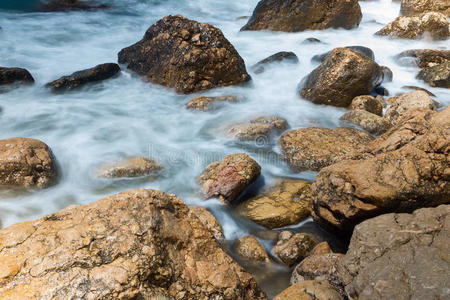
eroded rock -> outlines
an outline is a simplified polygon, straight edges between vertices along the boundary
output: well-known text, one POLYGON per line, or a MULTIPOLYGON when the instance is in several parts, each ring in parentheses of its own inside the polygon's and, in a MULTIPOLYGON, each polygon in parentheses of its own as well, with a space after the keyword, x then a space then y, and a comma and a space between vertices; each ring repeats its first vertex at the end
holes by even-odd
POLYGON ((344 114, 340 119, 340 120, 354 124, 359 126, 368 132, 376 135, 380 135, 384 133, 393 126, 390 121, 384 118, 364 110, 357 110, 352 110, 344 114))
POLYGON ((420 71, 417 77, 418 78, 424 81, 433 87, 450 88, 450 61, 434 66, 425 68, 420 71))
POLYGON ((315 239, 309 235, 304 233, 298 233, 294 234, 288 231, 284 231, 280 233, 278 242, 273 249, 273 253, 280 258, 282 262, 289 266, 291 266, 299 262, 304 258, 308 256, 311 250, 312 250, 316 243, 315 239))
POLYGON ((213 235, 217 240, 224 240, 225 238, 222 227, 220 223, 210 211, 204 207, 200 206, 196 206, 190 208, 192 212, 196 215, 203 224, 213 235))
POLYGON ((234 246, 236 251, 240 257, 253 262, 269 262, 270 260, 264 248, 257 240, 257 239, 252 236, 242 237, 237 239, 234 246))
POLYGON ((112 163, 108 163, 100 167, 99 171, 97 173, 97 177, 110 178, 129 178, 145 176, 154 175, 164 168, 159 163, 145 157, 128 157, 112 163))
POLYGON ((404 113, 410 109, 417 108, 428 108, 432 110, 436 110, 439 106, 437 102, 430 98, 430 97, 426 92, 422 91, 414 91, 398 96, 392 97, 388 99, 390 106, 387 110, 385 116, 391 123, 395 125, 397 121, 404 113))

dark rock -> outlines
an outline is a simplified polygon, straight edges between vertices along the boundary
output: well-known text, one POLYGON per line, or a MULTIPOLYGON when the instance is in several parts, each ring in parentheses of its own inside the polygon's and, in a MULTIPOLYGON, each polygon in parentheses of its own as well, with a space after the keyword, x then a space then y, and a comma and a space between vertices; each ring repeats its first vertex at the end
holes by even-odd
POLYGON ((381 69, 383 73, 383 81, 386 82, 392 82, 393 78, 393 73, 391 69, 389 67, 385 66, 381 66, 381 69))
POLYGON ((421 70, 417 76, 417 78, 422 80, 429 84, 430 86, 435 87, 446 88, 450 88, 450 61, 432 67, 428 67, 421 70))
MULTIPOLYGON (((343 48, 345 48, 353 50, 368 57, 372 60, 375 61, 375 57, 374 53, 370 48, 362 46, 347 46, 343 48)), ((312 61, 314 61, 322 63, 326 58, 332 51, 330 51, 325 53, 317 55, 316 55, 312 57, 312 61)))
POLYGON ((265 71, 264 67, 270 64, 277 62, 285 62, 295 64, 299 62, 298 58, 295 53, 291 52, 287 52, 283 51, 284 52, 279 52, 268 57, 260 61, 250 68, 257 74, 263 73, 265 71))
POLYGON ((6 85, 21 84, 30 84, 34 83, 34 80, 32 76, 26 69, 18 68, 12 68, 0 67, 0 86, 6 85))
POLYGON ((44 2, 40 4, 42 10, 49 12, 64 11, 71 11, 84 10, 82 11, 95 10, 109 8, 109 6, 104 4, 100 4, 95 1, 73 0, 49 0, 48 2, 44 2))
POLYGON ((316 38, 311 37, 306 39, 301 43, 306 44, 315 44, 322 43, 322 41, 316 38))

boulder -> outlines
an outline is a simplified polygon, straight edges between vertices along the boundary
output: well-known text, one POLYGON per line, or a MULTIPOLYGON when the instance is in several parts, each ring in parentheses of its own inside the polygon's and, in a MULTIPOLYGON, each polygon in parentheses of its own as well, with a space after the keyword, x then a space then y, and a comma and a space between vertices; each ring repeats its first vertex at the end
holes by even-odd
POLYGON ((423 13, 433 11, 440 12, 450 18, 450 2, 447 0, 401 0, 401 14, 406 16, 410 16, 419 15, 423 13))
POLYGON ((302 80, 300 93, 302 97, 317 104, 324 104, 342 107, 346 107, 350 105, 353 98, 357 96, 370 94, 371 91, 383 81, 383 72, 380 66, 372 60, 366 56, 347 48, 336 48, 327 56, 323 63, 311 72, 307 77, 302 80))
POLYGON ((198 184, 201 185, 201 189, 207 199, 217 197, 222 201, 226 203, 233 203, 247 187, 258 179, 261 173, 261 168, 257 162, 244 153, 239 154, 232 154, 227 156, 220 162, 216 161, 208 165, 203 172, 197 179, 198 184))
POLYGON ((269 187, 260 194, 240 204, 236 209, 238 214, 253 221, 259 225, 272 229, 297 224, 309 216, 311 211, 310 192, 310 183, 302 180, 284 179, 278 182, 274 185, 269 187))
POLYGON ((227 255, 220 247, 212 235, 181 200, 174 195, 152 190, 136 189, 108 197, 88 205, 69 207, 59 212, 33 221, 17 224, 0 231, 0 264, 2 268, 0 274, 0 298, 5 299, 189 299, 267 299, 264 294, 257 286, 255 280, 227 255))
POLYGON ((225 103, 226 102, 235 103, 233 102, 238 102, 238 97, 234 96, 228 96, 210 97, 200 96, 192 99, 187 103, 186 104, 186 108, 189 109, 201 111, 205 112, 208 111, 213 111, 219 108, 221 104, 225 103))
POLYGON ((392 38, 413 39, 419 39, 426 34, 435 40, 446 40, 450 35, 449 22, 446 16, 437 12, 431 12, 412 17, 400 16, 377 32, 376 35, 387 36, 392 38))
MULTIPOLYGON (((367 47, 361 46, 347 46, 343 48, 346 48, 352 50, 368 57, 372 60, 375 61, 375 56, 373 50, 367 47)), ((313 56, 311 60, 313 61, 322 63, 331 52, 332 51, 328 51, 328 52, 321 54, 313 56)))
POLYGON ((310 281, 304 281, 300 283, 291 286, 283 291, 274 298, 274 300, 344 300, 340 295, 330 284, 325 281, 320 281, 312 280, 310 281))
POLYGON ((50 148, 44 143, 36 139, 16 137, 8 139, 0 140, 0 185, 11 186, 18 186, 28 188, 45 188, 56 182, 57 176, 57 166, 56 161, 50 148))
POLYGON ((276 62, 283 62, 295 64, 299 63, 298 57, 297 57, 295 53, 291 52, 282 51, 272 55, 260 61, 251 67, 254 72, 254 73, 259 74, 264 72, 265 70, 265 66, 269 65, 276 62))
POLYGON ((276 1, 270 0, 263 0, 258 3, 248 23, 240 30, 265 30, 291 32, 297 32, 307 30, 320 30, 330 28, 340 28, 351 29, 358 26, 362 17, 361 9, 357 0, 280 0, 276 1))
POLYGON ((49 0, 48 2, 44 2, 40 4, 42 10, 49 12, 66 11, 74 11, 81 10, 85 11, 92 10, 104 9, 110 7, 107 5, 98 3, 95 1, 86 0, 88 1, 80 0, 49 0))
POLYGON ((237 253, 240 257, 246 260, 254 262, 268 262, 270 261, 269 257, 264 248, 257 240, 257 239, 252 236, 246 236, 237 239, 234 246, 237 253))
POLYGON ((355 110, 359 109, 360 110, 364 110, 373 114, 377 115, 381 117, 383 113, 383 109, 386 105, 385 101, 384 100, 381 96, 374 97, 369 95, 362 95, 354 98, 351 103, 349 107, 349 109, 355 110))
POLYGON ((18 68, 12 68, 0 67, 0 86, 8 85, 21 84, 33 84, 34 80, 31 74, 26 69, 18 68))
POLYGON ((420 71, 417 78, 422 80, 429 84, 429 85, 433 87, 450 88, 450 60, 442 64, 430 67, 425 68, 420 71))
POLYGON ((360 159, 342 161, 321 170, 312 186, 314 219, 324 226, 342 233, 351 232, 356 225, 364 220, 381 214, 393 212, 408 212, 421 207, 431 207, 450 202, 450 191, 448 157, 450 149, 449 133, 450 129, 450 107, 438 113, 426 108, 416 108, 407 111, 394 127, 368 145, 365 152, 361 154, 360 159))
POLYGON ((233 125, 228 128, 228 137, 232 139, 236 139, 242 141, 255 141, 261 146, 268 144, 271 137, 275 135, 278 135, 284 131, 289 128, 288 122, 283 118, 276 116, 265 116, 259 117, 253 119, 248 123, 239 124, 233 125))
POLYGON ((386 214, 366 221, 356 226, 352 236, 347 254, 340 262, 338 268, 338 274, 345 287, 350 299, 368 300, 373 299, 445 299, 449 298, 448 280, 450 272, 450 265, 448 257, 448 249, 450 233, 450 205, 443 205, 436 208, 424 208, 416 210, 413 214, 399 213, 386 214))
POLYGON ((360 151, 364 145, 372 141, 373 137, 367 133, 357 129, 348 127, 343 127, 332 129, 311 127, 302 129, 292 130, 283 134, 278 143, 282 151, 281 158, 286 161, 293 170, 298 172, 308 170, 318 171, 324 167, 340 161, 346 157, 351 157, 360 151))
POLYGON ((79 88, 86 84, 91 83, 102 81, 113 77, 117 75, 120 71, 119 65, 112 63, 105 63, 86 70, 78 71, 68 76, 64 76, 54 81, 47 83, 46 86, 50 88, 56 92, 60 92, 67 91, 79 88))
POLYGON ((388 99, 390 106, 386 112, 385 116, 391 123, 395 125, 397 121, 404 113, 410 109, 417 108, 427 108, 432 110, 436 110, 439 106, 437 102, 430 98, 430 97, 426 92, 422 91, 414 91, 398 96, 392 97, 388 99))
POLYGON ((299 262, 304 258, 308 256, 311 250, 312 250, 316 243, 315 239, 309 235, 304 233, 298 233, 294 234, 288 231, 284 231, 280 233, 278 242, 273 249, 273 253, 280 258, 282 262, 289 266, 291 266, 299 262))
POLYGON ((152 160, 145 157, 128 157, 112 163, 109 163, 102 165, 97 173, 97 177, 108 178, 130 178, 137 177, 154 175, 158 172, 163 169, 162 165, 152 160))
POLYGON ((312 250, 310 254, 311 255, 317 255, 324 254, 333 253, 333 252, 328 243, 329 242, 324 241, 316 245, 312 250))
POLYGON ((380 135, 384 133, 392 127, 391 122, 385 118, 379 116, 364 110, 358 110, 353 110, 346 113, 340 118, 340 120, 357 125, 368 132, 375 135, 380 135))
POLYGON ((175 16, 167 16, 157 22, 148 29, 142 40, 133 45, 121 50, 118 55, 119 63, 128 64, 128 68, 140 75, 144 76, 146 80, 169 87, 173 88, 180 93, 192 93, 217 87, 240 84, 250 80, 243 60, 233 46, 224 36, 220 30, 211 25, 190 20, 180 15, 175 16))
POLYGON ((221 224, 209 210, 201 206, 194 206, 196 207, 191 207, 190 209, 194 214, 202 223, 212 234, 216 239, 220 241, 225 239, 225 238, 221 224))
POLYGON ((413 49, 407 50, 402 52, 396 56, 400 63, 404 65, 412 65, 420 67, 420 68, 431 67, 450 61, 450 50, 423 49, 413 49))

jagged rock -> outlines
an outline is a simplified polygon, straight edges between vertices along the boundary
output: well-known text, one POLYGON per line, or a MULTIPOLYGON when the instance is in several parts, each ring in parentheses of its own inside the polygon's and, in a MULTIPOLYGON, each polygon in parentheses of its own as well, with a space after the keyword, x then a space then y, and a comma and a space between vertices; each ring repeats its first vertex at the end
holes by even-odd
POLYGON ((100 169, 97 173, 97 177, 110 178, 129 178, 145 176, 154 175, 164 167, 162 165, 152 160, 145 157, 129 157, 123 159, 116 162, 106 164, 100 167, 100 169))
POLYGON ((289 128, 288 122, 283 118, 276 116, 264 116, 262 117, 258 117, 253 119, 248 123, 232 125, 228 130, 228 137, 234 139, 245 141, 255 141, 261 146, 268 143, 270 139, 273 135, 277 135, 289 128))
POLYGON ((295 32, 307 30, 317 30, 331 28, 341 28, 350 29, 358 26, 362 17, 361 9, 357 0, 281 0, 277 1, 269 0, 263 0, 259 2, 247 24, 240 30, 265 30, 291 32, 295 32))
POLYGON ((220 247, 212 235, 181 200, 174 195, 152 190, 136 189, 108 197, 88 205, 69 207, 59 212, 33 221, 16 224, 0 231, 0 298, 5 299, 165 299, 267 299, 257 286, 255 280, 228 256, 220 247))
POLYGON ((213 235, 217 240, 224 240, 225 238, 222 227, 220 223, 210 211, 205 208, 201 206, 196 206, 190 208, 193 213, 197 216, 202 223, 213 235))
POLYGON ((0 86, 6 85, 23 84, 33 84, 34 80, 31 74, 26 69, 18 68, 12 68, 0 67, 0 86))
POLYGON ((294 234, 288 231, 284 231, 280 233, 278 242, 273 249, 273 253, 280 258, 282 262, 289 266, 291 266, 297 263, 309 255, 310 251, 312 250, 316 243, 313 237, 307 234, 303 233, 298 233, 294 234))
POLYGON ((340 118, 340 120, 354 124, 359 126, 370 133, 377 135, 380 135, 384 133, 393 126, 390 121, 384 118, 364 110, 357 110, 353 110, 346 113, 340 118))
POLYGON ((397 121, 404 113, 410 109, 422 107, 423 108, 428 108, 432 110, 436 110, 439 106, 437 102, 430 98, 426 92, 420 91, 414 91, 402 95, 389 98, 388 101, 391 105, 386 112, 385 116, 391 123, 395 125, 397 121))
POLYGON ((317 255, 333 253, 333 252, 328 243, 328 242, 325 241, 318 244, 313 248, 310 254, 311 255, 317 255))
POLYGON ((234 102, 238 102, 238 97, 234 96, 229 96, 209 97, 200 96, 192 99, 187 103, 186 104, 186 108, 201 111, 213 111, 217 109, 222 103, 229 102, 233 103, 234 102))
POLYGON ((298 223, 310 215, 310 183, 302 180, 282 179, 274 185, 269 187, 260 194, 240 204, 237 208, 237 213, 242 216, 247 218, 260 225, 270 229, 293 225, 298 223))
POLYGON ((252 236, 247 236, 239 238, 235 241, 235 249, 238 255, 243 258, 250 261, 255 262, 269 262, 270 260, 263 246, 252 236))
POLYGON ((86 0, 88 1, 80 0, 49 0, 51 1, 41 3, 40 5, 42 10, 50 12, 61 11, 66 11, 81 10, 85 11, 90 10, 95 10, 109 8, 109 6, 104 4, 100 4, 95 1, 86 0))
POLYGON ((450 88, 450 61, 445 62, 445 63, 431 67, 427 67, 420 71, 417 77, 418 78, 424 81, 433 87, 450 88))
POLYGON ((251 67, 254 72, 254 73, 259 74, 264 72, 265 68, 264 67, 273 63, 278 62, 285 62, 295 64, 299 62, 298 58, 295 53, 282 51, 272 55, 260 61, 253 66, 251 67))
POLYGON ((448 275, 450 271, 450 266, 448 258, 448 249, 450 233, 450 205, 443 205, 436 208, 425 208, 417 210, 412 214, 386 214, 366 221, 356 226, 346 255, 340 262, 338 269, 339 277, 346 286, 346 291, 351 299, 369 300, 374 299, 386 300, 394 299, 445 299, 449 297, 448 282, 448 275))
POLYGON ((286 289, 275 297, 274 300, 344 300, 340 295, 330 284, 325 281, 320 281, 312 280, 310 281, 304 281, 300 283, 293 285, 286 289))
POLYGON ((190 20, 180 15, 175 16, 167 16, 157 22, 148 29, 142 40, 131 46, 121 50, 118 55, 120 64, 128 64, 128 68, 141 75, 147 80, 155 83, 174 88, 179 93, 191 93, 216 87, 240 84, 250 80, 243 60, 230 42, 226 39, 221 31, 211 25, 190 20))
POLYGON ((431 67, 450 61, 450 50, 423 49, 413 49, 411 50, 407 50, 402 52, 396 56, 400 63, 404 65, 412 65, 420 67, 420 68, 431 67))
POLYGON ((406 16, 410 16, 419 15, 422 13, 433 11, 440 12, 450 18, 450 2, 447 0, 401 0, 401 14, 406 16))
MULTIPOLYGON (((352 50, 368 57, 372 60, 375 61, 375 56, 373 50, 367 47, 361 46, 347 46, 343 48, 346 48, 352 50)), ((313 56, 311 60, 313 61, 322 63, 326 58, 332 51, 330 51, 325 53, 313 56)))
POLYGON ((383 108, 387 105, 386 104, 384 100, 381 96, 374 97, 369 95, 361 95, 363 96, 358 96, 353 99, 349 107, 349 109, 356 110, 358 109, 367 111, 376 115, 381 116, 382 116, 383 112, 383 108))
POLYGON ((28 188, 45 188, 56 182, 57 177, 57 168, 56 161, 50 148, 44 143, 35 139, 18 137, 2 140, 0 140, 0 185, 11 186, 18 186, 28 188))

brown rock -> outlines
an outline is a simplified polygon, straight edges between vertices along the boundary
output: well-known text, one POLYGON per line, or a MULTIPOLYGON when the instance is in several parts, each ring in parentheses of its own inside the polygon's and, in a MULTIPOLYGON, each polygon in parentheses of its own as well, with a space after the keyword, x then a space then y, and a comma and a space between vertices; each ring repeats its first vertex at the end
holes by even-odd
POLYGON ((111 196, 85 206, 71 206, 59 212, 34 221, 17 224, 0 231, 0 285, 0 298, 5 299, 184 299, 267 299, 257 286, 255 280, 238 265, 221 249, 212 235, 181 200, 174 195, 164 193, 160 191, 137 189, 111 196))
POLYGON ((275 297, 274 300, 344 300, 339 294, 330 284, 325 281, 320 281, 312 280, 310 281, 304 281, 300 283, 293 285, 286 289, 275 297))
POLYGON ((257 74, 263 73, 265 70, 265 66, 278 62, 284 62, 288 63, 295 64, 299 63, 299 60, 295 53, 291 52, 282 51, 274 54, 260 61, 251 67, 252 70, 257 74))
POLYGON ((106 164, 101 167, 97 174, 98 177, 109 178, 129 178, 145 176, 154 175, 164 167, 162 165, 152 160, 145 157, 128 157, 130 158, 125 158, 116 162, 106 164))
POLYGON ((44 143, 38 140, 27 138, 22 138, 19 137, 2 140, 0 140, 0 185, 11 186, 19 186, 27 188, 46 188, 55 182, 57 178, 57 168, 55 159, 50 148, 44 143))
POLYGON ((293 225, 298 223, 310 215, 310 183, 306 181, 300 180, 283 179, 274 185, 265 190, 261 194, 242 203, 237 208, 237 213, 242 216, 247 218, 260 225, 270 229, 293 225))
POLYGON ((437 102, 430 98, 426 92, 420 91, 414 91, 398 96, 389 98, 388 101, 391 105, 386 112, 385 116, 391 123, 395 125, 397 121, 404 113, 410 109, 417 108, 428 108, 432 110, 436 110, 439 106, 437 102))
POLYGON ((49 0, 51 1, 41 3, 40 6, 45 11, 51 12, 58 11, 72 11, 83 10, 83 11, 103 9, 110 7, 104 4, 99 4, 95 1, 73 0, 49 0))
POLYGON ((425 208, 417 210, 412 214, 386 214, 366 221, 356 226, 346 255, 340 262, 338 270, 340 279, 346 284, 346 291, 351 299, 367 300, 378 299, 382 300, 399 299, 447 299, 449 295, 448 286, 448 275, 450 271, 449 254, 448 249, 450 233, 450 205, 443 205, 436 208, 425 208))
POLYGON ((381 135, 382 134, 392 127, 391 122, 384 118, 364 110, 357 110, 353 110, 348 112, 339 119, 359 126, 370 133, 377 135, 381 135))
POLYGON ((333 252, 328 243, 328 242, 325 241, 318 244, 313 248, 310 254, 311 255, 317 255, 333 253, 333 252))
POLYGON ((265 30, 291 32, 295 32, 307 30, 317 30, 331 28, 341 28, 350 29, 358 26, 362 17, 360 6, 356 0, 328 0, 324 1, 318 0, 282 0, 278 1, 264 0, 259 2, 247 24, 240 30, 265 30))
POLYGON ((274 116, 266 116, 253 119, 248 123, 233 125, 228 129, 228 137, 233 139, 237 139, 243 141, 256 141, 258 144, 263 145, 269 142, 270 138, 274 135, 279 134, 289 128, 289 126, 286 120, 280 117, 274 116))
POLYGON ((421 13, 433 11, 440 12, 450 18, 450 2, 447 0, 401 0, 401 14, 407 16, 421 15, 421 13))
POLYGON ((238 97, 234 96, 208 97, 200 96, 192 99, 187 103, 186 104, 186 108, 201 111, 212 111, 216 110, 219 106, 221 104, 227 102, 238 102, 238 97))
POLYGON ((313 127, 309 128, 294 130, 286 132, 279 140, 279 144, 282 150, 282 158, 287 161, 291 168, 296 171, 312 170, 317 171, 325 167, 341 160, 345 157, 351 157, 356 153, 366 144, 373 140, 370 135, 362 131, 352 128, 346 127, 342 127, 334 129, 318 128, 313 127))
POLYGON ((358 109, 367 111, 376 115, 381 116, 382 116, 383 112, 383 109, 386 105, 383 98, 381 97, 375 97, 368 95, 363 95, 355 97, 352 101, 351 104, 348 109, 356 110, 358 109))
POLYGON ((302 80, 300 93, 302 97, 317 104, 324 104, 342 107, 346 107, 350 105, 352 100, 357 96, 370 94, 371 91, 383 81, 383 72, 380 66, 368 57, 350 49, 346 48, 336 48, 328 55, 322 64, 311 72, 307 77, 302 80))
POLYGON ((426 89, 420 87, 414 86, 403 86, 402 88, 404 89, 416 91, 421 91, 425 92, 431 97, 436 97, 436 95, 426 89))
POLYGON ((210 211, 205 208, 201 206, 196 206, 190 208, 193 213, 197 216, 202 223, 213 235, 217 240, 224 240, 225 238, 222 227, 220 223, 210 211))
POLYGON ((19 84, 30 84, 34 83, 34 80, 30 73, 25 69, 19 68, 12 68, 0 67, 0 86, 6 85, 19 84))
POLYGON ((431 67, 427 67, 420 71, 417 77, 418 78, 424 81, 433 87, 450 88, 450 61, 445 62, 445 63, 431 67))
POLYGON ((198 184, 202 185, 202 191, 207 198, 217 197, 222 201, 226 203, 230 203, 237 199, 247 186, 256 181, 260 175, 261 169, 257 162, 252 159, 246 154, 241 153, 226 156, 222 162, 214 162, 207 166, 201 175, 197 179, 198 184))
POLYGON ((247 73, 244 62, 230 42, 225 38, 220 30, 206 23, 199 23, 177 14, 177 16, 167 16, 157 22, 148 29, 142 40, 131 46, 121 50, 118 55, 119 63, 128 64, 128 68, 145 77, 146 80, 169 87, 175 88, 177 92, 186 94, 221 86, 235 85, 249 81, 250 77, 247 73))
POLYGON ((423 49, 413 49, 411 50, 407 50, 400 53, 396 57, 402 64, 407 65, 413 64, 421 68, 431 67, 450 61, 450 50, 423 49))
POLYGON ((265 250, 261 244, 252 236, 247 236, 239 238, 235 241, 235 248, 238 255, 247 260, 255 262, 269 262, 270 260, 265 250))
POLYGON ((288 231, 280 232, 279 240, 273 249, 273 253, 280 258, 282 262, 289 266, 291 266, 297 263, 307 256, 308 256, 313 247, 315 246, 316 242, 310 235, 303 233, 292 234, 288 231))

